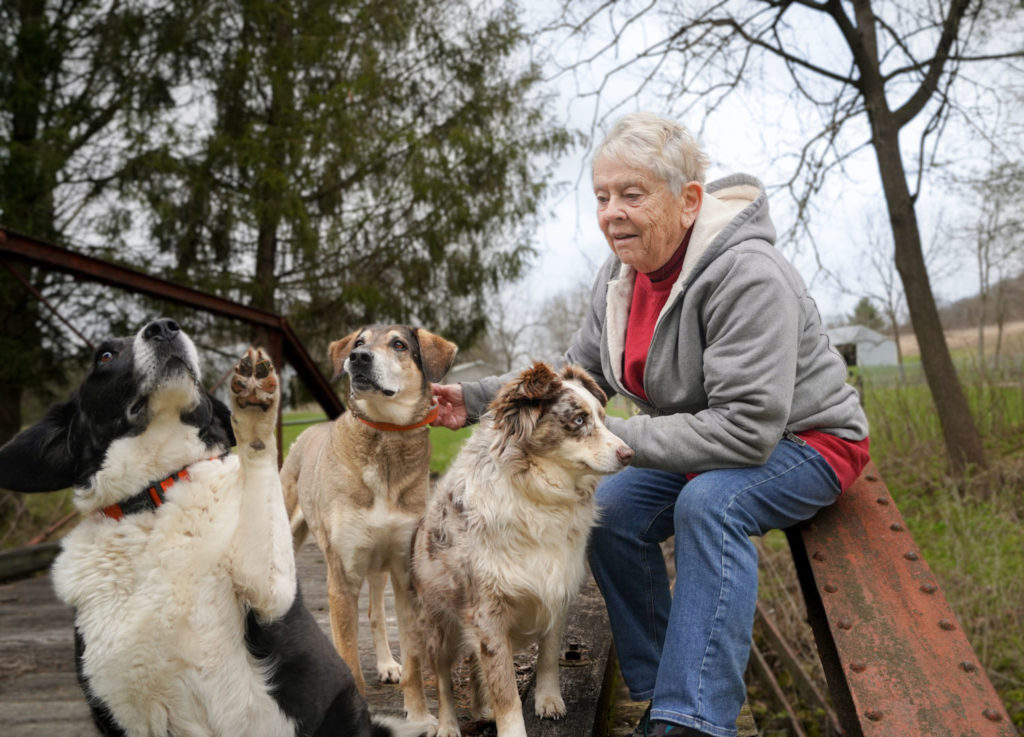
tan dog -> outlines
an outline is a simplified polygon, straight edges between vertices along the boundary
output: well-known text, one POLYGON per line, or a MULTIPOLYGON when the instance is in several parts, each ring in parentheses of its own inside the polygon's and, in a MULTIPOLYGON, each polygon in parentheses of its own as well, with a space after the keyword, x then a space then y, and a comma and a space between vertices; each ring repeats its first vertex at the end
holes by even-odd
POLYGON ((451 366, 457 350, 455 344, 422 329, 399 325, 365 327, 328 346, 335 373, 349 376, 348 410, 334 421, 309 428, 295 441, 280 474, 297 546, 304 539, 307 527, 313 532, 327 563, 330 618, 333 643, 354 674, 360 692, 366 692, 358 654, 358 598, 365 578, 369 580, 369 611, 379 678, 385 682, 401 682, 408 718, 417 721, 430 718, 424 699, 420 665, 409 640, 415 630, 415 615, 410 608, 408 563, 412 533, 424 511, 428 499, 430 449, 427 426, 436 415, 429 384, 441 380, 451 366), (392 657, 384 619, 384 586, 389 574, 394 592, 403 667, 392 657))
POLYGON ((451 670, 463 648, 468 648, 485 686, 472 678, 473 710, 478 717, 493 714, 499 737, 527 737, 514 671, 513 652, 539 639, 540 645, 536 669, 535 712, 540 717, 557 718, 565 715, 565 704, 560 694, 558 664, 566 613, 585 575, 585 546, 596 515, 593 495, 599 475, 619 471, 631 461, 634 453, 603 424, 605 394, 580 367, 569 366, 557 374, 545 364, 536 364, 503 387, 432 496, 413 543, 413 577, 427 657, 431 660, 438 680, 439 722, 437 737, 460 736, 453 697, 451 670))

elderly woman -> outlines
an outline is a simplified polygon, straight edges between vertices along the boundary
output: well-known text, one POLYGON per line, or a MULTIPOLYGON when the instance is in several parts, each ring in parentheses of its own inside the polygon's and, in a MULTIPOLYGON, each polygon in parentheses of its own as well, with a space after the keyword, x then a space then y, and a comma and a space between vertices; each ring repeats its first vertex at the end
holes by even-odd
MULTIPOLYGON (((604 480, 596 491, 603 518, 590 543, 590 565, 606 603, 622 672, 633 699, 652 702, 633 735, 708 735, 732 737, 745 694, 743 676, 749 653, 757 593, 757 552, 749 536, 795 525, 830 503, 857 478, 868 459, 867 422, 854 389, 847 384, 844 360, 829 344, 814 303, 796 270, 775 247, 766 194, 757 179, 737 174, 704 186, 707 159, 681 124, 643 112, 620 119, 596 151, 592 166, 598 223, 612 251, 593 283, 590 309, 564 358, 583 365, 610 395, 617 392, 634 401, 641 413, 625 419, 609 417, 608 427, 636 451, 634 466, 604 480), (675 577, 674 597, 659 543, 674 535, 675 577)), ((455 428, 483 413, 501 380, 434 387, 442 407, 439 424, 455 428)))

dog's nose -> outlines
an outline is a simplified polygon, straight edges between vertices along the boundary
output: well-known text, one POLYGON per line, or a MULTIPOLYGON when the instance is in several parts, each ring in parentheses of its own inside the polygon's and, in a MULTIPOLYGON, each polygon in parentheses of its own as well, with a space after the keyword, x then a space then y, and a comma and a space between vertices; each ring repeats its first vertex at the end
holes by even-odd
POLYGON ((633 450, 630 447, 623 445, 616 450, 616 455, 618 459, 623 466, 628 465, 632 460, 635 454, 633 450))
POLYGON ((372 361, 372 353, 365 349, 356 349, 351 352, 349 359, 353 366, 360 365, 369 365, 372 361))
POLYGON ((180 333, 180 326, 172 319, 163 318, 155 321, 146 326, 143 332, 143 337, 145 340, 166 341, 171 341, 180 333))

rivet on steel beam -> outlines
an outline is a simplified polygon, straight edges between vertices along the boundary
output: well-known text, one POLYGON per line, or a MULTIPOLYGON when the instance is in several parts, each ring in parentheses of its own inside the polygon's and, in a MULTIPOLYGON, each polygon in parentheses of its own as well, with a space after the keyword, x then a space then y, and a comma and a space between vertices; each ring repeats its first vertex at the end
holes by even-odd
POLYGON ((822 561, 826 560, 826 556, 822 551, 817 551, 812 555, 813 559, 818 561, 822 561))
POLYGON ((951 621, 947 619, 941 619, 939 623, 940 628, 946 631, 951 631, 955 629, 955 624, 951 621))
POLYGON ((963 661, 959 664, 963 670, 968 673, 974 673, 977 669, 977 665, 969 661, 963 661))
POLYGON ((888 498, 884 497, 877 497, 876 502, 880 505, 886 506, 890 503, 888 498))
POLYGON ((865 712, 865 716, 872 721, 881 721, 883 717, 882 712, 877 710, 869 710, 865 712))
POLYGON ((936 592, 938 588, 935 584, 925 583, 920 586, 921 591, 927 594, 932 594, 936 592))
POLYGON ((841 618, 838 622, 839 629, 848 630, 852 629, 853 623, 849 618, 841 618))
POLYGON ((1000 712, 992 708, 988 708, 983 711, 983 716, 990 721, 994 722, 998 722, 1002 720, 1002 716, 1000 712))
POLYGON ((904 554, 904 558, 910 561, 916 561, 919 559, 919 555, 914 551, 909 551, 904 554))
POLYGON ((826 583, 823 588, 828 593, 835 593, 838 591, 838 587, 834 584, 830 583, 826 583))
POLYGON ((866 480, 874 482, 879 480, 879 476, 872 474, 866 474, 865 477, 866 480))
POLYGON ((892 523, 890 526, 890 530, 895 531, 893 532, 898 532, 903 530, 903 526, 901 524, 897 523, 892 523))
POLYGON ((860 673, 864 672, 866 669, 866 664, 858 661, 859 662, 854 662, 850 664, 850 668, 853 672, 860 673))

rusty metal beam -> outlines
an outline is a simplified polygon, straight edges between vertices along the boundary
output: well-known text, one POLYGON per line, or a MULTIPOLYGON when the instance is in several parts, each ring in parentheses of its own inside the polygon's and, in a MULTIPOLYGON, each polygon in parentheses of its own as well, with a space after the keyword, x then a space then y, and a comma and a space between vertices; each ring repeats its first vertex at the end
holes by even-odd
POLYGON ((0 229, 0 253, 9 258, 67 273, 77 277, 124 289, 253 324, 278 329, 281 318, 277 315, 146 274, 142 272, 79 253, 5 229, 0 229))
POLYGON ((875 466, 869 465, 861 479, 837 501, 789 536, 810 619, 841 724, 849 735, 871 737, 934 735, 969 735, 979 737, 1016 737, 1016 729, 917 546, 875 466))
POLYGON ((328 418, 334 419, 346 410, 329 381, 324 377, 316 363, 309 354, 285 318, 280 318, 279 329, 284 340, 283 351, 284 358, 292 365, 303 380, 314 398, 326 412, 328 418), (310 379, 315 376, 315 380, 310 379))
POLYGON ((330 418, 336 417, 344 411, 344 407, 329 382, 320 371, 315 361, 310 357, 284 317, 149 275, 142 272, 79 253, 0 227, 0 257, 63 272, 80 279, 101 283, 265 328, 271 333, 279 335, 281 345, 276 348, 275 362, 285 358, 293 366, 301 379, 330 418))

